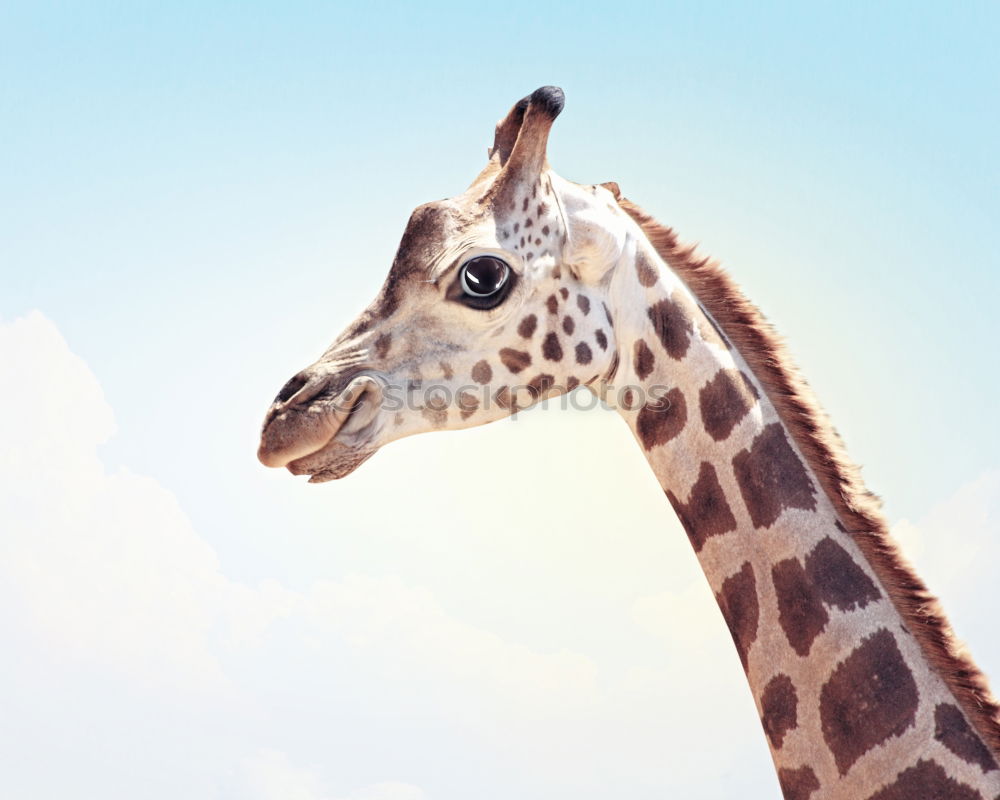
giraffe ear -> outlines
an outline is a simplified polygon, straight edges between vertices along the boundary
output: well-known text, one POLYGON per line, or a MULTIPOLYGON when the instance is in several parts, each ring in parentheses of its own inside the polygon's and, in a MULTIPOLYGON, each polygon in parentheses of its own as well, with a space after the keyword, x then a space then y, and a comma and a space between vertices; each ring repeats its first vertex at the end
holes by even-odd
POLYGON ((504 182, 535 178, 545 165, 547 141, 552 124, 564 107, 565 98, 562 89, 552 86, 543 86, 514 106, 511 113, 498 127, 494 150, 501 155, 502 172, 498 180, 504 182), (516 128, 516 135, 511 137, 516 127, 512 124, 503 125, 515 121, 518 115, 522 118, 516 128), (503 151, 509 147, 509 154, 503 158, 503 151))
POLYGON ((562 90, 555 86, 544 86, 517 101, 503 119, 499 121, 493 134, 493 146, 486 149, 486 155, 489 161, 468 187, 473 190, 484 185, 489 187, 487 195, 503 194, 504 187, 518 183, 518 178, 537 165, 537 176, 545 162, 545 147, 552 122, 562 110, 564 98, 562 90), (517 166, 511 165, 511 158, 517 166))
POLYGON ((628 226, 624 213, 617 210, 614 192, 604 186, 586 187, 552 176, 553 187, 564 210, 567 229, 562 254, 563 261, 575 275, 585 283, 594 284, 600 283, 608 272, 629 252, 628 226))
POLYGON ((508 160, 514 148, 530 99, 526 96, 520 100, 513 106, 505 117, 496 124, 493 146, 488 149, 488 156, 491 161, 495 160, 501 168, 508 160))
POLYGON ((564 94, 558 87, 544 86, 517 102, 495 128, 494 142, 487 152, 490 161, 472 183, 469 188, 489 184, 488 195, 504 195, 506 188, 515 186, 523 180, 534 180, 545 165, 548 133, 554 120, 562 110, 564 103, 564 94))

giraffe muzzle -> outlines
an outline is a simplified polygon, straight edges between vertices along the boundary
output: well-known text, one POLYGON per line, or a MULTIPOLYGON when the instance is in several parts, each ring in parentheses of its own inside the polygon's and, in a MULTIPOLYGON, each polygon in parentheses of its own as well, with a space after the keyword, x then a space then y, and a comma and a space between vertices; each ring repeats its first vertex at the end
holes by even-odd
POLYGON ((327 471, 333 461, 343 460, 349 455, 354 458, 369 446, 377 427, 383 392, 381 381, 370 373, 353 376, 338 392, 335 386, 342 381, 335 376, 320 377, 307 381, 287 399, 278 398, 267 413, 258 450, 258 459, 267 467, 285 467, 295 474, 313 474, 327 471))

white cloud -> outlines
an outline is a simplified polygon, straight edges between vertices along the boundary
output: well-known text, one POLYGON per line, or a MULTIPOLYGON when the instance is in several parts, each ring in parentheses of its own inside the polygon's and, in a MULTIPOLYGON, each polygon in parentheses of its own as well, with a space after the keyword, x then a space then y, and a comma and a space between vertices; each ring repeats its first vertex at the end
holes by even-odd
POLYGON ((354 576, 340 582, 321 582, 309 595, 309 612, 319 628, 339 635, 385 669, 395 671, 402 663, 410 680, 446 681, 451 692, 475 692, 486 688, 493 716, 515 714, 521 719, 558 710, 579 709, 593 704, 597 698, 597 667, 589 658, 570 652, 539 653, 521 645, 505 641, 497 635, 462 622, 446 613, 427 590, 409 588, 398 579, 354 576))
POLYGON ((246 800, 426 800, 427 796, 419 787, 399 782, 382 782, 364 787, 345 795, 333 796, 327 789, 319 768, 306 768, 294 765, 284 752, 271 749, 262 749, 253 757, 244 759, 242 765, 246 800))
POLYGON ((320 775, 318 770, 299 767, 292 764, 285 753, 269 749, 263 749, 253 758, 244 759, 242 763, 248 796, 251 800, 324 800, 330 796, 325 793, 320 775))
POLYGON ((123 471, 108 475, 95 450, 114 430, 113 417, 98 384, 81 360, 71 353, 53 324, 37 313, 0 328, 0 385, 17 389, 4 395, 0 426, 4 457, 0 465, 0 512, 6 531, 0 542, 0 568, 5 608, 20 610, 8 623, 29 626, 68 656, 119 670, 139 679, 182 684, 220 684, 223 676, 205 638, 213 622, 213 606, 226 586, 213 551, 195 533, 172 495, 152 480, 123 471))

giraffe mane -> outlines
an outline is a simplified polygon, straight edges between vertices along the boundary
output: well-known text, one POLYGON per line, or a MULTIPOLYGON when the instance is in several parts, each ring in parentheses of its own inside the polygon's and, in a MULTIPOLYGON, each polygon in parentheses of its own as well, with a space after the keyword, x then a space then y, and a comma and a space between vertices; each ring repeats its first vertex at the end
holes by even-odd
POLYGON ((840 520, 874 570, 931 665, 938 671, 990 750, 1000 754, 1000 705, 991 693, 986 679, 956 636, 937 599, 930 592, 891 536, 879 498, 865 487, 858 468, 847 455, 841 439, 792 360, 779 334, 718 262, 697 252, 697 246, 683 243, 673 230, 624 197, 615 183, 605 183, 621 207, 636 222, 660 256, 698 298, 754 372, 835 509, 840 520))

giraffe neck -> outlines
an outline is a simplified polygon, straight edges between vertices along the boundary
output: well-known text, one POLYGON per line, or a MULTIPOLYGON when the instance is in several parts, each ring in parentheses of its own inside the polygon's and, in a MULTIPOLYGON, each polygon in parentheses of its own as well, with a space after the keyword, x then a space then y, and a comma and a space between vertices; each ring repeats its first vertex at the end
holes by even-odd
POLYGON ((619 408, 635 435, 692 544, 731 633, 753 695, 786 799, 848 798, 852 800, 936 797, 994 800, 1000 792, 1000 769, 979 728, 932 660, 895 603, 883 577, 845 525, 804 447, 769 396, 767 382, 748 365, 747 340, 734 345, 636 224, 609 291, 620 358, 613 386, 636 388, 619 392, 619 408))

